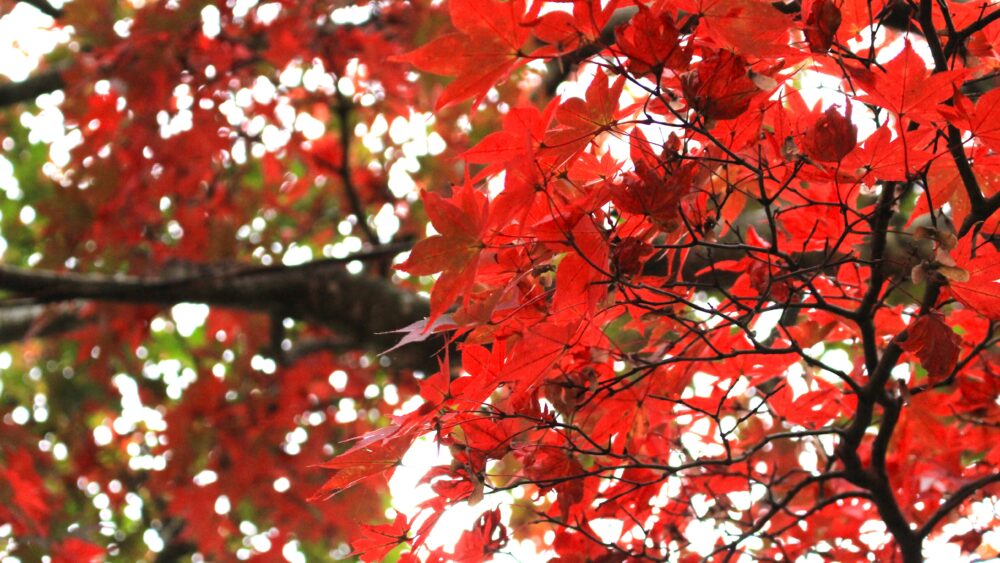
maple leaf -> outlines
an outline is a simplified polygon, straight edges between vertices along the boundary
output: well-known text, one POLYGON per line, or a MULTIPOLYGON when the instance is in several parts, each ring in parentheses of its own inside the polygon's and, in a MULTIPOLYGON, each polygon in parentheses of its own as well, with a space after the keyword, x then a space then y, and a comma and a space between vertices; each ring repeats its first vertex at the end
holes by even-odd
POLYGON ((580 480, 571 478, 581 476, 584 472, 583 468, 575 457, 562 448, 552 445, 541 444, 534 446, 525 446, 515 450, 515 455, 522 463, 521 473, 531 482, 546 483, 539 488, 541 494, 553 488, 557 492, 559 505, 564 514, 574 505, 582 501, 585 494, 583 484, 580 480))
POLYGON ((604 2, 597 0, 578 0, 573 3, 572 13, 559 10, 546 13, 534 21, 524 21, 525 25, 530 27, 535 36, 549 45, 543 47, 533 53, 534 56, 548 56, 565 53, 576 48, 584 41, 594 41, 598 39, 608 21, 618 7, 620 0, 604 2))
POLYGON ((746 112, 752 100, 761 91, 749 76, 749 66, 744 58, 727 50, 714 51, 704 58, 694 69, 681 76, 681 84, 684 95, 691 107, 708 120, 722 120, 733 119, 746 112))
POLYGON ((967 130, 996 152, 1000 152, 1000 89, 994 88, 980 97, 974 106, 971 102, 960 90, 956 89, 953 96, 954 106, 940 106, 939 111, 957 127, 963 130, 967 130))
POLYGON ((572 236, 575 243, 575 251, 568 254, 561 263, 556 276, 556 292, 553 298, 553 308, 563 314, 572 311, 580 314, 593 312, 594 308, 606 293, 606 285, 602 283, 606 278, 605 273, 609 249, 602 233, 597 229, 589 218, 583 218, 572 228, 572 236))
MULTIPOLYGON (((930 212, 930 204, 939 207, 946 203, 950 205, 952 222, 957 225, 962 225, 971 210, 971 204, 961 173, 952 158, 939 158, 932 161, 928 170, 926 188, 930 197, 923 197, 919 199, 911 217, 911 222, 918 216, 930 212)), ((970 167, 980 188, 987 195, 992 195, 1000 186, 1000 158, 996 155, 987 155, 986 147, 977 147, 970 152, 970 167)), ((991 218, 984 228, 990 229, 997 219, 991 218)))
POLYGON ((616 269, 618 272, 628 276, 632 276, 641 272, 642 268, 643 259, 654 251, 653 247, 639 237, 629 236, 621 240, 614 248, 614 261, 616 269))
POLYGON ((493 0, 454 0, 448 3, 452 22, 460 32, 441 36, 412 52, 392 58, 396 61, 407 62, 427 72, 457 77, 443 91, 434 108, 440 110, 469 98, 475 98, 473 107, 477 106, 488 90, 523 62, 524 53, 522 49, 529 34, 528 29, 520 24, 526 6, 523 0, 500 2, 493 0))
POLYGON ((896 136, 888 126, 882 126, 866 139, 859 149, 847 154, 843 160, 839 169, 840 174, 868 183, 878 180, 889 181, 903 181, 910 178, 933 158, 934 154, 916 148, 927 138, 926 134, 920 136, 921 131, 904 133, 908 142, 904 142, 904 136, 896 136))
POLYGON ((959 245, 952 253, 957 268, 967 273, 966 279, 953 279, 949 281, 949 288, 953 295, 969 309, 992 320, 1000 320, 1000 260, 997 252, 991 244, 985 244, 976 248, 973 242, 975 238, 971 233, 959 241, 959 245))
POLYGON ((457 543, 454 550, 454 561, 473 563, 489 559, 490 555, 499 552, 507 542, 507 531, 501 520, 501 514, 499 509, 495 509, 482 514, 471 530, 464 532, 457 543))
POLYGON ((448 314, 438 316, 432 324, 428 318, 416 321, 405 327, 389 332, 394 333, 403 334, 397 343, 390 348, 382 352, 381 355, 387 355, 398 349, 410 344, 424 341, 436 334, 456 328, 456 323, 448 314))
MULTIPOLYGON (((558 99, 554 99, 543 112, 533 107, 513 108, 504 116, 502 130, 490 133, 472 148, 462 154, 468 163, 515 166, 521 163, 531 163, 541 145, 553 117, 558 107, 558 99)), ((489 166, 480 176, 500 170, 503 166, 489 166)))
POLYGON ((394 469, 417 437, 415 431, 401 432, 398 427, 391 426, 371 433, 350 449, 330 461, 320 464, 319 467, 333 470, 334 474, 310 497, 313 501, 329 499, 361 481, 394 469))
POLYGON ((804 31, 807 41, 812 51, 821 53, 829 50, 833 43, 842 20, 840 8, 831 0, 816 0, 811 5, 805 22, 804 31))
POLYGON ((825 385, 820 389, 805 392, 794 398, 791 386, 785 384, 769 402, 785 414, 785 419, 791 422, 813 428, 821 427, 837 417, 843 409, 843 405, 837 403, 836 387, 825 385))
POLYGON ((374 525, 362 525, 359 535, 350 542, 354 552, 348 555, 358 555, 362 561, 383 561, 386 555, 400 544, 409 540, 410 525, 406 516, 398 512, 392 524, 374 525))
POLYGON ((939 380, 950 375, 958 360, 961 344, 961 337, 954 332, 946 323, 940 312, 932 311, 931 313, 921 316, 907 328, 907 338, 898 344, 902 349, 916 355, 929 377, 933 381, 939 380))
POLYGON ((714 45, 735 51, 741 55, 754 58, 786 56, 795 53, 789 46, 789 32, 791 28, 791 17, 783 13, 770 3, 753 0, 675 0, 677 7, 689 13, 698 14, 698 34, 703 36, 714 45))
POLYGON ((488 204, 485 197, 468 184, 458 188, 452 198, 446 199, 432 192, 424 192, 423 199, 431 223, 440 234, 432 236, 417 243, 406 261, 398 265, 399 269, 415 275, 428 275, 442 272, 431 294, 431 313, 427 326, 433 326, 436 320, 462 294, 474 283, 479 255, 483 248, 482 237, 485 231, 488 214, 488 204))
POLYGON ((827 109, 804 133, 803 148, 807 155, 816 160, 828 162, 838 162, 854 150, 857 143, 857 126, 851 121, 851 106, 848 104, 847 115, 843 115, 833 106, 827 109))
POLYGON ((949 71, 932 73, 924 59, 914 50, 909 40, 905 40, 903 51, 883 66, 885 72, 880 72, 856 74, 856 77, 868 93, 856 99, 885 108, 898 116, 916 119, 927 117, 934 118, 937 114, 937 105, 952 95, 951 85, 963 75, 963 71, 949 71))
POLYGON ((586 93, 586 100, 579 98, 571 98, 559 105, 555 115, 562 127, 550 130, 544 141, 544 145, 560 155, 556 163, 561 163, 583 148, 600 133, 611 129, 619 115, 618 105, 625 82, 625 77, 620 75, 610 87, 607 75, 599 70, 588 87, 586 93))
POLYGON ((611 199, 620 210, 630 213, 646 215, 658 226, 667 232, 672 232, 679 227, 680 200, 693 189, 701 168, 695 163, 689 162, 676 164, 668 168, 662 177, 660 171, 652 169, 643 161, 638 161, 635 172, 627 174, 622 182, 611 187, 611 199))
POLYGON ((665 11, 656 14, 644 4, 638 4, 638 12, 632 19, 629 25, 616 29, 617 46, 629 60, 629 70, 638 74, 650 73, 657 74, 664 68, 679 70, 687 66, 691 57, 690 49, 681 46, 679 38, 680 35, 669 12, 665 11))

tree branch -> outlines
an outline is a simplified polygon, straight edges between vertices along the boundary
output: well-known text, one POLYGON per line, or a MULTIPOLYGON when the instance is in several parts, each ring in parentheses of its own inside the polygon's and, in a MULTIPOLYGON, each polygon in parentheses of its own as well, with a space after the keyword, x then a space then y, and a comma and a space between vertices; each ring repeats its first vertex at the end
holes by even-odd
POLYGON ((346 196, 358 222, 358 226, 370 244, 378 244, 379 240, 377 235, 372 228, 368 225, 363 203, 359 196, 357 188, 354 184, 349 163, 351 142, 354 134, 350 127, 350 109, 348 100, 338 90, 336 110, 338 115, 338 131, 342 154, 339 170, 346 196))
POLYGON ((1000 471, 980 478, 961 487, 931 515, 929 519, 917 530, 916 534, 920 539, 924 538, 932 532, 935 526, 952 511, 977 492, 984 487, 994 483, 1000 482, 1000 471))
MULTIPOLYGON (((400 336, 389 333, 428 317, 429 306, 426 300, 383 279, 362 275, 352 275, 343 268, 342 262, 357 259, 356 255, 342 260, 316 262, 293 267, 224 269, 205 267, 198 273, 176 277, 109 276, 29 270, 0 265, 0 288, 36 304, 85 299, 111 302, 173 305, 182 302, 194 302, 279 315, 324 325, 368 350, 382 352, 396 344, 400 336)), ((438 368, 434 355, 443 345, 434 338, 402 348, 387 355, 396 367, 431 370, 438 368)))
POLYGON ((41 12, 55 19, 61 18, 63 14, 63 10, 55 7, 45 0, 18 0, 22 3, 27 4, 35 8, 41 12))
POLYGON ((956 36, 950 39, 944 50, 945 55, 949 57, 953 55, 971 35, 984 29, 992 23, 1000 19, 1000 8, 978 19, 966 27, 958 31, 956 36))
POLYGON ((5 107, 23 102, 32 101, 40 95, 48 93, 64 88, 66 84, 62 76, 62 68, 53 68, 34 75, 22 81, 0 84, 0 107, 5 107))
POLYGON ((966 218, 960 228, 958 234, 959 238, 965 236, 976 224, 989 218, 1000 208, 1000 191, 989 198, 984 200, 981 206, 977 207, 973 207, 972 211, 966 218))
MULTIPOLYGON (((973 211, 973 215, 987 215, 992 212, 987 208, 987 204, 964 149, 961 132, 954 126, 949 124, 947 128, 947 146, 958 171, 973 211)), ((934 63, 934 73, 944 72, 948 70, 947 60, 950 55, 948 48, 942 47, 936 32, 932 14, 933 4, 932 0, 921 0, 919 20, 920 24, 928 43, 934 63)), ((964 30, 949 41, 949 47, 957 42, 960 37, 967 37, 964 30)))

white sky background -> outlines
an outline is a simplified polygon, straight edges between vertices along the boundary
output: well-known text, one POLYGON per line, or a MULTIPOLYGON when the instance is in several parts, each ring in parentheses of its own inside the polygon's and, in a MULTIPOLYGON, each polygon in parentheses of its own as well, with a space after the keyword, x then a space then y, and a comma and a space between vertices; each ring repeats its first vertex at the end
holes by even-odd
MULTIPOLYGON (((43 55, 71 37, 69 32, 52 28, 52 20, 26 4, 16 4, 10 14, 0 20, 0 73, 13 81, 23 80, 30 75, 43 55)), ((416 156, 440 153, 444 142, 427 134, 429 114, 416 114, 412 120, 377 121, 370 127, 360 126, 357 132, 368 149, 378 151, 384 145, 383 138, 386 134, 396 142, 411 142, 411 158, 402 160, 401 168, 389 170, 391 188, 400 196, 415 197, 409 173, 415 171, 416 156)), ((420 502, 433 495, 429 485, 417 485, 427 468, 451 462, 447 449, 438 447, 429 436, 417 441, 389 483, 395 509, 413 517, 420 502)), ((154 428, 164 425, 156 410, 141 404, 133 378, 122 373, 114 379, 122 395, 122 415, 111 424, 94 430, 94 439, 99 445, 111 442, 111 431, 126 433, 141 421, 154 428)), ((489 496, 475 507, 463 502, 443 515, 427 543, 430 548, 453 545, 463 530, 470 528, 479 515, 500 505, 506 519, 510 514, 505 505, 512 500, 511 493, 489 496)), ((58 162, 73 141, 67 136, 58 107, 61 95, 46 96, 41 113, 24 119, 36 138, 53 144, 53 159, 58 162)), ((175 330, 187 336, 204 323, 207 307, 185 304, 174 307, 167 319, 158 325, 163 330, 175 330)), ((844 96, 836 91, 839 81, 812 75, 801 82, 806 103, 821 102, 823 106, 844 105, 844 96)), ((498 561, 548 561, 553 553, 540 553, 533 543, 511 541, 498 561)), ((165 361, 152 367, 168 381, 178 398, 194 376, 165 361)), ((695 550, 705 554, 713 547, 718 531, 694 522, 688 530, 695 550)), ((961 560, 959 547, 937 542, 925 542, 925 554, 932 560, 961 560)), ((388 239, 400 224, 390 209, 379 211, 374 224, 381 238, 388 239)), ((18 191, 11 164, 0 155, 0 186, 13 200, 18 191)), ((291 69, 280 77, 282 82, 314 81, 321 86, 325 77, 308 69, 291 69)), ((292 114, 287 122, 310 136, 321 137, 323 124, 292 114)), ((281 260, 288 265, 309 261, 313 256, 310 248, 292 245, 281 260)), ((853 112, 863 139, 874 129, 864 105, 854 102, 853 112)), ((335 249, 324 249, 324 255, 343 255, 360 249, 360 240, 351 236, 335 249)), ((978 528, 993 518, 994 508, 986 502, 976 504, 978 528)), ((273 96, 274 88, 269 82, 246 92, 247 98, 273 96)), ((582 96, 587 84, 565 84, 560 91, 564 97, 582 96)), ((963 521, 944 527, 951 535, 971 530, 972 522, 963 521)), ((620 523, 597 521, 594 529, 611 534, 620 528, 620 523)), ((254 528, 245 530, 255 547, 263 547, 266 538, 254 528)), ((294 544, 281 549, 288 561, 303 561, 294 544)), ((152 550, 162 549, 162 542, 154 531, 143 538, 152 550)), ((1000 550, 1000 532, 987 532, 986 541, 1000 550)), ((872 542, 882 541, 881 523, 872 522, 872 542)), ((137 468, 155 468, 161 461, 137 459, 137 468)), ((206 34, 213 30, 212 12, 204 13, 206 34)), ((826 362, 851 365, 848 359, 827 355, 826 362)), ((220 498, 215 508, 222 513, 228 511, 228 500, 220 498)), ((106 497, 97 493, 93 500, 100 509, 106 502, 106 497)), ((26 408, 14 417, 26 422, 31 415, 26 408)), ((762 319, 755 329, 767 332, 769 319, 762 319)), ((238 103, 231 108, 219 111, 233 111, 233 119, 239 119, 238 103)), ((883 58, 891 59, 898 49, 882 51, 883 58)), ((280 145, 282 135, 271 131, 270 138, 280 145)), ((366 17, 355 10, 343 15, 351 18, 366 17)), ((913 46, 926 55, 926 46, 920 41, 913 46)), ((6 247, 0 232, 0 257, 6 247)), ((350 81, 334 86, 342 89, 350 87, 350 81)), ((211 475, 198 475, 207 483, 213 479, 211 475)), ((21 217, 30 223, 33 211, 21 217)), ((350 232, 350 224, 342 225, 342 232, 350 232)), ((275 483, 275 488, 286 487, 287 483, 275 483)), ((275 368, 261 363, 262 370, 275 368)), ((253 1, 240 3, 252 8, 253 1)), ((183 128, 183 122, 170 125, 183 128)))

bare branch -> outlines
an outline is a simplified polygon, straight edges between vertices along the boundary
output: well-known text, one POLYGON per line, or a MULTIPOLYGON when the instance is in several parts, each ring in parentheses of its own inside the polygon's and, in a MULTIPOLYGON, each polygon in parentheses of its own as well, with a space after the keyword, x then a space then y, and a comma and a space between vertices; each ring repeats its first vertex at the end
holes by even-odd
POLYGON ((342 154, 339 170, 345 192, 353 213, 357 217, 358 225, 368 242, 378 244, 379 239, 373 229, 367 224, 367 215, 353 180, 349 161, 350 157, 350 147, 354 134, 350 127, 350 110, 349 101, 338 91, 337 98, 338 130, 342 154))

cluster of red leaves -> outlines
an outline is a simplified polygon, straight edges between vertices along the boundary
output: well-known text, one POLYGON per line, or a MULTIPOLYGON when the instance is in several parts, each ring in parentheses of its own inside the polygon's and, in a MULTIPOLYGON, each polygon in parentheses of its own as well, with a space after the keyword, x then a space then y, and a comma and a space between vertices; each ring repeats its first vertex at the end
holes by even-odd
MULTIPOLYGON (((26 446, 16 449, 6 449, 1 452, 0 470, 0 522, 11 526, 11 532, 16 536, 38 537, 47 538, 54 514, 51 495, 47 490, 36 464, 36 458, 26 446)), ((59 542, 46 542, 37 553, 49 553, 54 563, 93 563, 104 559, 105 551, 103 547, 76 537, 68 537, 59 542)))
MULTIPOLYGON (((87 433, 65 432, 68 470, 54 471, 33 454, 38 438, 6 438, 0 456, 0 518, 19 537, 58 537, 40 548, 57 560, 84 561, 99 555, 94 545, 70 534, 52 506, 93 483, 120 509, 124 474, 177 544, 219 559, 231 557, 242 515, 278 530, 271 543, 351 538, 355 553, 374 561, 406 543, 402 561, 484 561, 515 540, 529 539, 566 561, 822 556, 834 560, 888 560, 929 536, 947 536, 943 523, 970 514, 972 501, 994 492, 1000 465, 996 322, 1000 321, 997 194, 1000 183, 1000 89, 989 89, 1000 62, 1000 11, 981 3, 922 2, 919 14, 887 1, 628 0, 383 2, 359 25, 332 21, 342 2, 270 2, 243 13, 227 2, 149 2, 140 7, 71 1, 61 21, 81 45, 61 109, 79 137, 55 197, 39 199, 42 265, 60 269, 70 261, 108 270, 152 274, 174 259, 254 261, 257 249, 301 240, 318 249, 335 239, 329 216, 363 215, 362 209, 397 204, 404 236, 422 232, 424 216, 438 233, 416 244, 399 269, 413 277, 434 275, 430 320, 411 329, 409 342, 443 331, 449 343, 439 371, 421 380, 394 378, 405 409, 373 431, 369 419, 311 427, 295 456, 281 447, 314 415, 333 414, 339 400, 357 400, 361 412, 379 414, 364 393, 383 373, 352 352, 262 374, 249 359, 270 344, 264 319, 213 311, 204 330, 217 341, 185 351, 198 379, 176 402, 143 385, 140 397, 163 417, 167 431, 134 428, 99 448, 87 433), (423 213, 390 195, 386 177, 407 151, 362 151, 352 129, 431 109, 448 152, 422 163, 423 213), (423 476, 435 497, 381 525, 381 478, 391 474, 417 438, 430 434, 453 459, 423 476), (483 513, 452 546, 431 548, 427 541, 450 506, 478 501, 496 494, 509 506, 483 513), (835 83, 836 100, 813 105, 799 89, 818 74, 835 83), (587 85, 579 94, 546 98, 537 83, 569 70, 565 80, 587 85), (287 118, 310 114, 333 129, 310 140, 287 118), (279 78, 295 67, 333 79, 333 89, 279 78), (130 471, 131 450, 169 460, 161 471, 130 471), (874 540, 860 532, 871 519, 883 519, 896 542, 874 540), (215 378, 214 363, 228 351, 240 377, 215 378), (206 33, 200 12, 209 5, 219 12, 219 32, 206 33), (290 137, 275 151, 261 141, 271 126, 290 137), (336 369, 349 374, 342 390, 319 380, 336 369), (249 95, 257 87, 281 90, 282 103, 249 95), (456 155, 467 165, 457 185, 448 186, 456 155), (601 519, 623 523, 618 534, 594 531, 601 519), (257 216, 267 216, 266 231, 243 235, 257 216), (222 494, 232 501, 230 516, 214 510, 222 494), (691 538, 694 523, 715 533, 708 539, 691 538), (901 12, 907 32, 884 30, 901 12), (200 471, 215 472, 217 482, 195 483, 200 471), (448 79, 413 78, 413 68, 448 79), (122 9, 129 25, 112 27, 122 9)), ((85 383, 45 367, 75 400, 60 413, 69 429, 111 425, 120 397, 112 376, 144 369, 132 352, 149 338, 150 309, 92 316, 111 329, 104 340, 82 329, 70 356, 88 369, 85 383)), ((968 552, 981 548, 981 527, 949 539, 968 552)))
POLYGON ((238 259, 243 249, 233 245, 238 228, 260 211, 274 210, 298 224, 311 224, 332 206, 344 207, 343 182, 351 182, 369 205, 387 202, 384 174, 344 162, 344 148, 334 133, 312 140, 295 129, 286 145, 235 163, 232 148, 244 142, 242 152, 259 142, 262 128, 288 129, 287 112, 312 114, 324 121, 330 117, 329 93, 311 87, 278 85, 279 74, 287 68, 307 69, 313 64, 334 76, 381 86, 387 100, 371 108, 372 114, 407 115, 417 101, 414 86, 403 76, 406 65, 386 60, 409 50, 419 22, 434 15, 427 7, 395 5, 385 9, 367 26, 337 26, 326 16, 317 24, 318 15, 332 10, 336 3, 316 0, 297 4, 284 2, 277 19, 264 18, 255 9, 247 15, 224 3, 216 6, 221 31, 206 36, 200 12, 207 3, 176 6, 156 3, 125 11, 130 31, 124 37, 112 30, 118 15, 87 3, 69 8, 57 23, 71 28, 77 41, 89 47, 68 73, 64 107, 68 126, 81 132, 80 142, 71 150, 63 198, 73 204, 45 205, 42 210, 50 219, 45 247, 46 264, 57 265, 69 255, 88 263, 99 257, 125 262, 137 270, 175 259, 206 261, 238 259), (262 81, 288 95, 286 108, 266 96, 236 101, 238 91, 260 86, 262 81), (315 178, 324 176, 340 183, 335 190, 315 191, 315 178), (238 121, 223 108, 236 106, 244 121, 238 121), (170 223, 183 230, 183 237, 170 236, 170 223), (256 131, 248 132, 247 122, 257 117, 256 131), (364 68, 361 78, 347 69, 364 68), (147 249, 144 256, 135 256, 138 246, 147 249), (285 171, 300 165, 297 174, 285 171))
MULTIPOLYGON (((631 560, 700 554, 795 558, 817 549, 836 560, 891 556, 896 543, 866 544, 857 532, 868 519, 901 517, 916 526, 888 526, 898 545, 921 541, 974 497, 962 485, 998 481, 995 322, 1000 321, 996 239, 995 90, 971 104, 959 90, 1000 63, 993 30, 979 7, 955 3, 945 15, 933 3, 925 34, 987 43, 972 57, 927 64, 914 43, 940 55, 946 47, 903 32, 892 36, 899 50, 875 60, 893 42, 849 47, 886 5, 818 1, 786 6, 750 1, 699 2, 665 0, 640 5, 580 71, 585 97, 554 98, 544 109, 522 103, 503 111, 502 126, 465 152, 466 181, 448 192, 425 191, 422 202, 438 234, 419 243, 399 269, 417 276, 440 273, 431 293, 432 320, 449 313, 446 329, 461 353, 463 374, 455 378, 447 365, 422 386, 423 405, 329 464, 336 472, 325 492, 385 471, 416 436, 430 431, 455 459, 425 477, 441 496, 425 503, 411 521, 373 529, 354 545, 367 559, 378 559, 394 540, 431 559, 479 560, 506 536, 530 538, 567 560, 631 560), (487 533, 497 525, 480 520, 451 552, 421 548, 446 507, 517 488, 526 493, 509 503, 545 524, 487 533), (810 108, 796 87, 816 74, 841 80, 840 107, 810 108), (706 545, 683 534, 691 522, 708 521, 720 532, 706 545), (601 540, 588 523, 602 517, 624 522, 619 535, 601 540), (889 232, 906 222, 906 207, 934 227, 889 232), (503 183, 493 197, 485 197, 484 182, 503 183), (905 375, 895 368, 901 358, 911 362, 905 375), (740 501, 763 493, 768 502, 740 501), (862 138, 861 122, 875 124, 862 138), (782 317, 770 327, 764 314, 782 317), (938 207, 951 202, 949 218, 938 207)), ((438 109, 473 98, 473 107, 523 64, 567 53, 594 39, 621 3, 579 0, 539 17, 539 4, 452 0, 448 7, 456 30, 399 59, 426 71, 455 77, 438 97, 438 109)))

